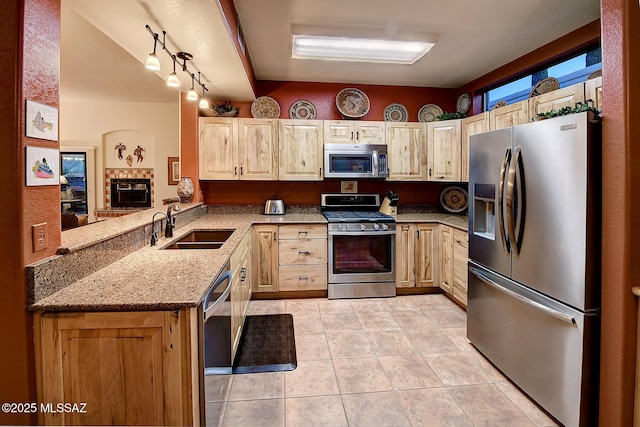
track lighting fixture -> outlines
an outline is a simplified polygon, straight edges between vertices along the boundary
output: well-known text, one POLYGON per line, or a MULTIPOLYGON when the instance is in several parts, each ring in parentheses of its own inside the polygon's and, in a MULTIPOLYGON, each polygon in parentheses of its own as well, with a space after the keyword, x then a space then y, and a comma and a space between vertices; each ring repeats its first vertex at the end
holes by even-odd
POLYGON ((180 86, 180 82, 176 73, 175 67, 176 59, 175 55, 172 55, 173 68, 173 72, 168 76, 167 81, 167 85, 170 87, 178 87, 180 86))
POLYGON ((188 100, 190 100, 194 101, 198 99, 198 96, 194 88, 194 82, 195 78, 193 74, 191 75, 192 79, 192 84, 191 88, 188 92, 187 97, 188 100))
MULTIPOLYGON (((204 87, 202 91, 202 96, 200 99, 199 104, 199 108, 203 109, 207 109, 210 107, 209 103, 206 99, 205 96, 205 92, 204 87)), ((198 72, 198 81, 200 81, 200 72, 198 72)))
POLYGON ((204 93, 208 90, 205 85, 201 82, 201 74, 198 70, 198 75, 197 80, 194 73, 190 72, 186 63, 194 58, 190 53, 181 51, 176 53, 175 55, 170 52, 166 45, 166 32, 162 30, 163 40, 159 40, 159 35, 152 30, 148 24, 146 28, 154 39, 154 48, 153 52, 149 54, 145 64, 146 68, 153 71, 160 71, 160 62, 156 54, 157 45, 159 42, 163 49, 171 58, 173 65, 173 72, 167 77, 167 86, 180 88, 180 82, 176 72, 176 63, 178 59, 182 60, 182 71, 191 76, 192 81, 192 85, 187 95, 187 100, 198 100, 198 95, 195 89, 195 83, 198 83, 202 90, 203 98, 200 103, 200 108, 209 108, 208 103, 204 98, 204 93), (203 107, 206 103, 207 107, 203 107))
POLYGON ((160 70, 160 64, 159 59, 156 54, 156 48, 158 40, 158 35, 154 33, 153 35, 154 37, 154 45, 153 52, 148 55, 145 65, 146 68, 153 71, 157 71, 160 70))

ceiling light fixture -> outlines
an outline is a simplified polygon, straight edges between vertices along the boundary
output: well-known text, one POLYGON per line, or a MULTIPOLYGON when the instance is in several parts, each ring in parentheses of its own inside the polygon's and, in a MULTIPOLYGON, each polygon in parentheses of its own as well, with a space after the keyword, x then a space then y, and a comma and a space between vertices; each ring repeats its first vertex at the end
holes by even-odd
POLYGON ((180 87, 180 82, 176 72, 176 63, 179 58, 183 61, 181 65, 182 71, 188 74, 192 80, 192 85, 187 95, 187 99, 192 100, 198 100, 198 95, 194 88, 196 81, 202 90, 203 96, 208 89, 201 80, 201 74, 199 70, 197 80, 194 73, 190 72, 186 63, 194 58, 190 53, 181 51, 176 53, 175 55, 170 52, 166 45, 166 31, 162 31, 163 37, 162 41, 159 39, 159 35, 152 30, 148 24, 144 27, 147 29, 154 39, 154 51, 150 54, 145 64, 146 68, 155 71, 160 71, 160 63, 156 53, 156 47, 159 42, 162 48, 171 58, 173 62, 173 72, 167 77, 167 85, 171 87, 180 87))
POLYGON ((178 87, 180 86, 180 82, 176 73, 175 67, 176 63, 176 56, 172 54, 173 68, 173 72, 168 76, 167 81, 167 86, 172 87, 178 87))
POLYGON ((158 34, 155 33, 153 34, 154 38, 154 45, 153 52, 149 54, 146 60, 145 65, 146 68, 153 71, 157 71, 160 70, 160 64, 159 59, 156 54, 156 50, 158 39, 158 34))
MULTIPOLYGON (((210 107, 209 103, 205 97, 205 93, 203 88, 202 94, 202 98, 201 96, 199 103, 199 108, 203 109, 207 109, 210 108, 210 107)), ((200 72, 198 72, 198 80, 200 80, 200 72)))
POLYGON ((437 35, 430 33, 406 32, 397 32, 387 33, 378 31, 359 29, 350 29, 297 25, 293 24, 292 29, 292 58, 301 59, 310 59, 407 64, 413 64, 425 55, 437 42, 437 35))
POLYGON ((198 100, 198 96, 197 93, 194 88, 194 82, 195 78, 193 74, 192 77, 192 84, 191 88, 188 92, 187 97, 188 100, 192 100, 193 101, 198 100))

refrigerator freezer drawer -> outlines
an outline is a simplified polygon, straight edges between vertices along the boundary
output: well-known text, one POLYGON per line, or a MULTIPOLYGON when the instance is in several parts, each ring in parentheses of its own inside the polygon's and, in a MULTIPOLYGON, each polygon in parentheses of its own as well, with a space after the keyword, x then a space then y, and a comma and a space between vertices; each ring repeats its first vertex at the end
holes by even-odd
POLYGON ((467 319, 467 335, 475 347, 518 386, 565 426, 588 426, 597 424, 597 392, 598 384, 597 367, 598 317, 593 314, 586 314, 559 303, 470 262, 469 271, 469 289, 467 319))

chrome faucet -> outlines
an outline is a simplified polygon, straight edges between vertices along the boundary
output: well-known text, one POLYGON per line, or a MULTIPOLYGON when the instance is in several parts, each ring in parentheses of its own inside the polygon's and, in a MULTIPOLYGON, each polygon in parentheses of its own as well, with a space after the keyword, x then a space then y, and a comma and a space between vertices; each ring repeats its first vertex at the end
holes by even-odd
MULTIPOLYGON (((165 213, 161 212, 155 212, 152 218, 151 242, 150 243, 151 246, 155 246, 157 242, 158 238, 157 231, 156 233, 155 226, 155 216, 159 214, 164 216, 167 220, 167 228, 169 228, 168 224, 169 222, 168 217, 165 213)), ((160 230, 162 230, 162 218, 160 221, 160 230)), ((166 231, 164 236, 168 237, 172 237, 172 233, 171 232, 171 236, 166 236, 166 231)))
POLYGON ((176 212, 180 210, 180 207, 175 205, 176 204, 170 204, 166 212, 167 222, 165 229, 165 237, 168 238, 173 237, 173 230, 175 227, 175 222, 176 218, 172 216, 172 212, 176 212))

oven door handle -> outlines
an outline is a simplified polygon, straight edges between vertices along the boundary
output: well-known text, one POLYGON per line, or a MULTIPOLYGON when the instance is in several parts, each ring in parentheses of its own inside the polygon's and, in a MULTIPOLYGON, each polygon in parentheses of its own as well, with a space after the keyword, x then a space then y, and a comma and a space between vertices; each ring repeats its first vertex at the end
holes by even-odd
POLYGON ((397 234, 395 230, 381 231, 339 231, 329 231, 328 234, 330 236, 363 236, 384 235, 393 235, 397 234))

